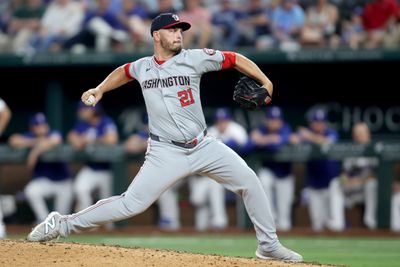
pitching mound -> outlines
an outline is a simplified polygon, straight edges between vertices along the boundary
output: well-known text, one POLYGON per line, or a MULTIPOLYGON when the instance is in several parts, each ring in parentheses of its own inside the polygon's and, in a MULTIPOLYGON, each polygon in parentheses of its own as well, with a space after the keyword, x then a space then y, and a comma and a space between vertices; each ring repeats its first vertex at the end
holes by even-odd
POLYGON ((71 243, 59 243, 55 242, 41 243, 33 243, 22 241, 0 241, 0 266, 16 266, 20 267, 25 266, 138 266, 142 267, 149 266, 171 266, 175 267, 186 266, 280 266, 316 266, 316 265, 303 263, 299 264, 287 263, 275 261, 266 261, 236 257, 229 257, 210 255, 183 253, 170 251, 138 248, 128 248, 100 245, 90 245, 71 243))

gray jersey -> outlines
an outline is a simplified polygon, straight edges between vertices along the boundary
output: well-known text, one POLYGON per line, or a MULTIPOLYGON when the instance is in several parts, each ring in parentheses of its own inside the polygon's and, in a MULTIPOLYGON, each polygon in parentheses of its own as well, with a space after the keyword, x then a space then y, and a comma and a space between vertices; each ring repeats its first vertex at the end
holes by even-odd
POLYGON ((163 138, 180 142, 187 142, 197 137, 206 127, 205 120, 200 99, 200 82, 202 74, 207 72, 221 70, 224 57, 222 52, 209 49, 194 49, 192 50, 183 50, 177 55, 160 65, 155 61, 154 56, 143 58, 131 63, 126 66, 127 75, 137 80, 141 86, 149 118, 149 128, 150 132, 163 138))

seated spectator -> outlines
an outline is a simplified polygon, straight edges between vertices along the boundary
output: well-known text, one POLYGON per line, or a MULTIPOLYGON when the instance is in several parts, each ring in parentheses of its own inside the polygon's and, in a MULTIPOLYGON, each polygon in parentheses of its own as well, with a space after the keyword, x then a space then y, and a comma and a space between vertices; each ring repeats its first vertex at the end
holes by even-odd
POLYGON ((147 20, 148 16, 147 12, 142 5, 138 4, 138 0, 122 0, 122 9, 117 13, 117 18, 119 22, 125 29, 129 33, 130 37, 125 43, 126 46, 132 46, 129 50, 133 50, 141 46, 145 45, 150 42, 149 28, 145 21, 147 20))
MULTIPOLYGON (((330 197, 329 186, 332 180, 340 175, 340 164, 336 161, 324 159, 315 159, 307 162, 307 178, 306 187, 303 192, 306 200, 308 201, 308 206, 311 222, 312 229, 315 231, 320 231, 327 227, 333 230, 337 230, 331 226, 332 211, 330 197)), ((338 134, 335 130, 328 127, 327 115, 323 109, 317 109, 312 112, 308 128, 304 127, 300 127, 298 132, 291 137, 291 141, 295 144, 300 143, 305 143, 317 145, 327 145, 337 142, 338 138, 338 134)))
POLYGON ((32 38, 37 35, 40 29, 41 25, 41 20, 45 11, 45 6, 41 0, 28 0, 25 2, 14 11, 9 29, 9 34, 13 37, 12 44, 12 48, 14 52, 19 53, 27 53, 29 48, 29 43, 32 38))
POLYGON ((396 0, 373 0, 365 6, 363 14, 363 25, 366 31, 366 35, 365 46, 368 48, 376 48, 382 45, 386 32, 390 26, 394 23, 397 17, 399 12, 399 8, 396 0))
POLYGON ((27 158, 27 166, 32 172, 32 179, 25 187, 24 192, 29 203, 35 215, 37 222, 42 221, 46 218, 49 212, 46 202, 47 198, 54 198, 54 210, 69 214, 73 198, 72 184, 71 175, 66 162, 42 162, 39 158, 43 153, 61 144, 62 140, 61 134, 55 130, 51 130, 43 113, 37 113, 31 117, 29 123, 30 131, 23 134, 15 134, 10 137, 9 144, 15 148, 31 148, 27 158))
POLYGON ((282 4, 273 11, 272 18, 272 33, 278 44, 280 49, 285 50, 295 50, 299 49, 298 41, 302 28, 304 24, 304 12, 302 8, 296 3, 296 0, 282 0, 282 4))
POLYGON ((126 28, 121 24, 116 15, 109 11, 109 6, 110 0, 99 0, 96 7, 88 10, 85 15, 83 26, 80 32, 79 32, 65 43, 64 48, 71 49, 75 52, 84 52, 87 48, 94 49, 97 51, 108 51, 112 49, 112 43, 115 42, 122 43, 128 40, 129 36, 126 28))
POLYGON ((243 17, 243 13, 233 7, 232 0, 220 0, 220 10, 213 14, 212 20, 213 28, 213 39, 215 43, 214 47, 227 50, 225 49, 231 50, 237 47, 237 46, 241 40, 241 31, 239 30, 238 21, 243 17))
MULTIPOLYGON (((95 107, 87 106, 80 101, 78 108, 78 121, 68 135, 68 140, 74 149, 79 150, 83 150, 88 146, 97 144, 108 145, 115 145, 118 141, 118 136, 116 126, 112 119, 104 114, 104 111, 99 103, 95 107)), ((77 198, 77 205, 76 210, 81 210, 93 204, 92 193, 97 189, 101 200, 112 195, 112 174, 110 168, 110 164, 107 162, 95 162, 89 161, 78 173, 75 179, 74 188, 77 198)))
MULTIPOLYGON (((377 190, 376 169, 378 165, 378 158, 368 157, 357 157, 353 158, 346 158, 343 162, 343 171, 339 178, 332 180, 330 187, 330 191, 332 206, 332 227, 337 230, 342 230, 346 227, 345 218, 345 207, 351 208, 354 204, 361 203, 365 203, 365 207, 363 221, 366 226, 370 229, 375 229, 377 224, 376 221, 377 197, 377 190)), ((358 144, 365 145, 369 144, 371 142, 370 131, 366 123, 358 123, 353 126, 353 141, 358 144)))
MULTIPOLYGON (((292 225, 291 215, 292 213, 292 206, 294 198, 294 177, 291 170, 291 162, 283 162, 265 161, 259 170, 258 175, 267 196, 271 199, 273 214, 274 212, 277 229, 283 231, 287 231, 291 229, 292 225)), ((275 152, 281 150, 283 146, 289 143, 289 139, 291 134, 291 128, 284 120, 282 110, 276 106, 270 106, 267 110, 263 125, 251 132, 251 140, 254 145, 267 153, 275 152)))
POLYGON ((241 29, 246 38, 248 45, 255 46, 260 50, 264 50, 273 47, 273 39, 271 33, 271 28, 272 16, 274 9, 280 5, 279 0, 274 0, 270 1, 269 5, 265 7, 262 0, 250 0, 248 8, 245 12, 245 17, 240 21, 241 29))
POLYGON ((152 22, 150 21, 157 17, 160 13, 171 13, 176 14, 177 12, 177 11, 174 6, 174 1, 172 0, 157 0, 157 3, 158 7, 157 11, 150 13, 149 18, 149 24, 152 22))
POLYGON ((364 28, 362 22, 362 8, 356 8, 358 9, 354 9, 349 20, 343 20, 341 25, 342 29, 341 36, 341 40, 338 42, 353 49, 356 49, 360 47, 365 38, 365 33, 364 28))
POLYGON ((185 48, 204 48, 210 45, 211 40, 212 36, 212 26, 211 22, 212 16, 209 10, 206 9, 201 6, 201 0, 184 0, 184 9, 180 12, 178 14, 181 21, 186 21, 193 25, 197 25, 190 30, 184 33, 184 40, 183 38, 185 48))
POLYGON ((325 46, 331 43, 332 38, 335 33, 336 29, 336 25, 338 22, 339 16, 337 7, 329 3, 328 0, 318 0, 316 4, 311 6, 307 8, 306 15, 305 24, 301 32, 300 40, 302 45, 305 46, 311 45, 314 46, 325 46))
POLYGON ((61 49, 65 41, 72 37, 80 31, 84 15, 82 7, 79 3, 72 0, 53 0, 47 7, 41 22, 41 29, 32 42, 34 48, 38 51, 44 51, 48 50, 57 51, 61 49))

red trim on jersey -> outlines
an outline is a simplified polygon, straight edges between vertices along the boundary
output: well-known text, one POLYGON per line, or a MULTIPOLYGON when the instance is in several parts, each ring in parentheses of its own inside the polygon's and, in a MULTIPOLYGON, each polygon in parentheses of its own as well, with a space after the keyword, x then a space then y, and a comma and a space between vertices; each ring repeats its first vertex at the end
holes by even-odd
POLYGON ((235 67, 236 63, 236 56, 235 52, 227 51, 222 51, 222 53, 224 57, 224 59, 222 63, 221 69, 223 70, 228 68, 232 68, 235 67))
POLYGON ((158 60, 155 56, 154 58, 155 62, 160 65, 161 65, 167 61, 165 60, 158 60))
POLYGON ((124 69, 125 73, 126 76, 131 79, 135 79, 130 73, 129 69, 132 63, 128 63, 124 65, 124 69))

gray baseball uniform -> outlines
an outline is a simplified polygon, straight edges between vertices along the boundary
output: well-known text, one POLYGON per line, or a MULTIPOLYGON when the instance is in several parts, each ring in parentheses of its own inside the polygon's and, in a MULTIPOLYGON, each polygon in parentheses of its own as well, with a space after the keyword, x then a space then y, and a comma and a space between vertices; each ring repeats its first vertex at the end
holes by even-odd
POLYGON ((233 65, 227 64, 229 53, 205 49, 195 50, 183 50, 172 58, 161 64, 157 63, 154 57, 146 57, 125 65, 126 75, 138 81, 142 89, 149 118, 149 129, 151 134, 144 164, 127 190, 121 195, 101 200, 94 205, 75 214, 64 216, 61 223, 61 234, 67 236, 72 232, 104 225, 111 221, 117 221, 131 217, 144 211, 167 189, 184 177, 196 174, 205 175, 210 177, 223 185, 228 189, 242 196, 248 213, 255 226, 257 236, 259 243, 265 251, 274 251, 279 245, 273 218, 267 197, 256 175, 240 157, 232 150, 221 142, 210 136, 204 135, 206 126, 200 99, 200 80, 203 73, 220 70, 233 65))

